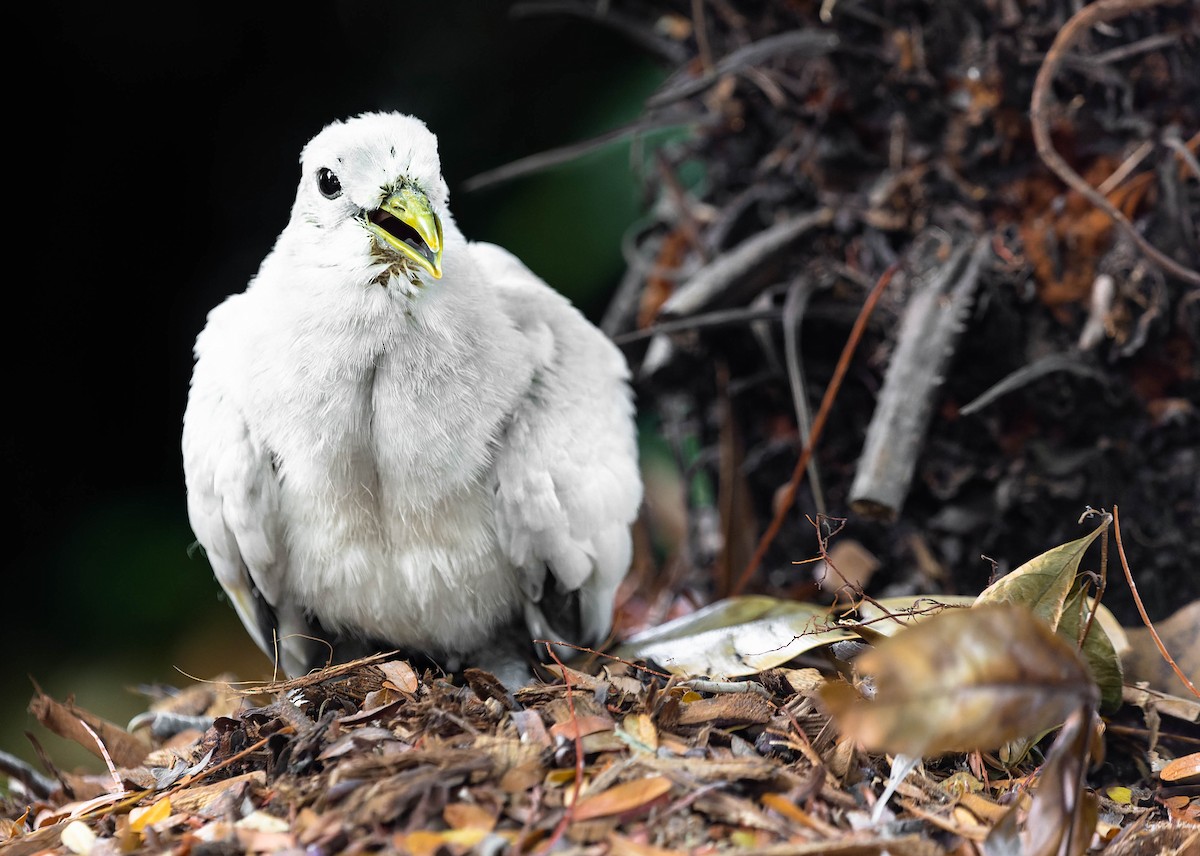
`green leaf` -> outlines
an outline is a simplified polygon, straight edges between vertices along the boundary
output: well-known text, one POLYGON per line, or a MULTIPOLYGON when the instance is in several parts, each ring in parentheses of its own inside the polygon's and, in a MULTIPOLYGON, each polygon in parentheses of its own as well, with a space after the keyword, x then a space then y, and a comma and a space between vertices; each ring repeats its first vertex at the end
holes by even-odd
MULTIPOLYGON (((1121 707, 1123 678, 1122 666, 1111 640, 1098 617, 1094 620, 1082 645, 1081 650, 1092 677, 1099 687, 1101 696, 1100 705, 1102 712, 1110 713, 1121 707)), ((1096 604, 1086 596, 1085 586, 1079 585, 1072 591, 1063 609, 1057 633, 1073 645, 1079 645, 1079 637, 1093 609, 1106 610, 1102 605, 1096 604)))
POLYGON ((1099 534, 1107 529, 1109 523, 1108 519, 1088 535, 1050 550, 1034 558, 986 588, 976 600, 976 606, 988 603, 1013 603, 1027 607, 1053 627, 1058 628, 1065 602, 1074 582, 1083 555, 1099 534))

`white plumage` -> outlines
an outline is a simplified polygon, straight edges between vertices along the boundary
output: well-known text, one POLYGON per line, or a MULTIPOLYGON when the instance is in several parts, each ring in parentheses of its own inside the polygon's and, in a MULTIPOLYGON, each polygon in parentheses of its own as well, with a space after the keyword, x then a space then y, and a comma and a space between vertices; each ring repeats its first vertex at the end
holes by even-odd
POLYGON ((214 308, 199 338, 182 442, 190 522, 218 578, 257 644, 294 676, 326 662, 331 649, 306 637, 328 639, 337 660, 389 646, 427 654, 450 670, 471 664, 491 669, 510 685, 524 681, 533 637, 594 645, 609 632, 615 590, 630 564, 632 523, 641 500, 631 396, 624 357, 582 314, 503 249, 465 240, 453 221, 433 135, 412 116, 373 113, 329 125, 302 152, 302 176, 289 222, 247 289, 214 308))

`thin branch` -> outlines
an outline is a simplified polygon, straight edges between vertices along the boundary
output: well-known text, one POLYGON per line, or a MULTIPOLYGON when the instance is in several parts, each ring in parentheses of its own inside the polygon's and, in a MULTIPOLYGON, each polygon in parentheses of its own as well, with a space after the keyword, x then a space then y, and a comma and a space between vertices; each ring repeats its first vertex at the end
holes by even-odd
POLYGON ((1182 671, 1168 652, 1147 614, 1139 595, 1123 547, 1119 519, 1118 508, 1114 505, 1113 514, 1115 539, 1118 553, 1126 580, 1131 590, 1135 604, 1144 624, 1148 629, 1162 657, 1170 666, 1176 675, 1193 694, 1200 698, 1200 692, 1189 678, 1182 671))
POLYGON ((513 5, 509 13, 514 17, 530 17, 540 15, 570 15, 601 24, 626 37, 632 42, 664 59, 673 65, 681 65, 687 61, 687 51, 681 44, 656 35, 653 29, 640 20, 621 14, 594 2, 573 2, 569 0, 527 0, 513 5))
POLYGON ((705 90, 723 76, 754 66, 777 56, 786 56, 790 58, 812 59, 827 55, 837 49, 840 44, 837 34, 809 29, 799 29, 766 37, 736 50, 721 59, 709 73, 697 78, 691 78, 668 86, 648 99, 646 103, 648 107, 657 107, 687 98, 705 90))
POLYGON ((865 301, 848 338, 813 423, 809 439, 803 446, 790 480, 783 493, 774 518, 762 537, 750 562, 743 571, 732 592, 733 596, 740 594, 758 569, 769 547, 782 527, 784 521, 794 502, 797 489, 815 447, 821 436, 830 411, 840 389, 851 360, 866 329, 868 321, 885 288, 891 281, 899 265, 894 262, 879 279, 865 301))
POLYGON ((516 160, 491 170, 480 173, 464 181, 461 186, 464 192, 471 192, 569 162, 640 133, 685 127, 696 122, 696 117, 683 117, 671 115, 651 119, 641 118, 587 140, 552 149, 516 160))

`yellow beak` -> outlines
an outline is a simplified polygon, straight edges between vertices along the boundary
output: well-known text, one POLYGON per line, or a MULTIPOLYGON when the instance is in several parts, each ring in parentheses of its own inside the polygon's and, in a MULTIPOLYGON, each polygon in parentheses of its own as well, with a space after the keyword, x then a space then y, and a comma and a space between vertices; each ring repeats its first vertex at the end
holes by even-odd
POLYGON ((442 276, 441 262, 443 246, 442 226, 426 195, 411 185, 405 185, 386 198, 379 207, 367 214, 367 228, 382 242, 438 279, 442 276))

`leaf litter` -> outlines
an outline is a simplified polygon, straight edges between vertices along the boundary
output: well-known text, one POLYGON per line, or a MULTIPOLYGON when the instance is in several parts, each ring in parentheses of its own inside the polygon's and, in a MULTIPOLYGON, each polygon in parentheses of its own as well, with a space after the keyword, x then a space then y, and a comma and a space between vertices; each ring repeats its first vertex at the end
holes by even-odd
POLYGON ((1079 571, 1083 549, 1107 534, 1110 516, 1089 534, 1034 558, 973 599, 861 601, 863 608, 820 612, 760 597, 713 608, 612 655, 548 667, 545 680, 504 699, 482 673, 460 676, 416 673, 406 661, 382 654, 290 681, 246 685, 221 677, 154 704, 132 731, 38 692, 30 703, 44 727, 110 758, 105 773, 63 772, 46 759, 49 776, 24 782, 12 773, 0 834, 4 853, 299 852, 691 854, 1048 854, 1184 852, 1199 836, 1200 740, 1195 729, 1200 702, 1130 685, 1114 707, 1093 674, 1122 675, 1114 645, 1088 646, 1088 638, 1110 639, 1098 620, 1079 643, 1090 612, 1084 589, 1094 578, 1079 571), (147 724, 164 711, 208 721, 207 727, 158 732, 147 724), (745 632, 767 615, 791 617, 793 631, 745 632), (745 671, 765 643, 782 654, 759 671, 745 671), (686 673, 684 662, 734 664, 732 672, 686 673), (645 653, 667 657, 681 652, 670 672, 645 653), (820 640, 792 647, 788 634, 820 640))

